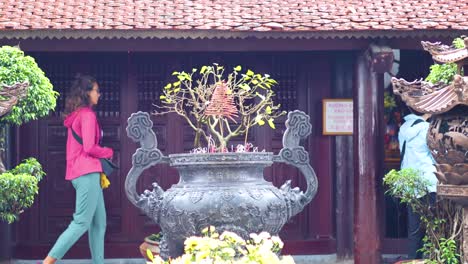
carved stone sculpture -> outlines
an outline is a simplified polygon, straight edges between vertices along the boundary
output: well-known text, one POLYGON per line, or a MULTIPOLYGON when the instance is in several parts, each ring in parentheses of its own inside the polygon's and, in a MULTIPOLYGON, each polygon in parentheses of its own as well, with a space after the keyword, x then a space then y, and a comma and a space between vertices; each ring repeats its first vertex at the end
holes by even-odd
POLYGON ((309 163, 309 155, 299 143, 300 139, 306 138, 311 132, 309 116, 299 111, 289 112, 286 124, 287 128, 283 137, 283 148, 278 155, 268 152, 179 154, 164 156, 157 147, 157 140, 152 128, 152 122, 148 113, 142 112, 133 113, 128 120, 127 133, 130 138, 141 145, 131 159, 133 166, 126 177, 125 188, 128 199, 161 227, 163 234, 161 245, 161 256, 165 258, 178 256, 183 253, 184 241, 187 237, 200 234, 201 229, 212 224, 220 232, 228 230, 247 238, 250 233, 265 231, 276 235, 289 219, 300 212, 315 196, 318 186, 316 175, 309 163), (136 191, 137 180, 144 170, 159 163, 168 163, 179 171, 180 181, 165 192, 157 183, 153 183, 153 190, 147 190, 140 196, 136 191), (305 193, 296 188, 291 188, 290 180, 278 189, 262 177, 264 168, 271 166, 275 162, 283 162, 298 168, 306 178, 307 188, 305 193))
POLYGON ((437 196, 449 199, 463 207, 463 254, 462 263, 468 263, 468 135, 468 77, 461 75, 461 70, 464 66, 464 75, 468 75, 468 38, 464 38, 465 48, 458 49, 437 43, 422 42, 424 49, 430 53, 435 61, 441 63, 457 63, 458 73, 450 84, 439 83, 434 85, 423 81, 406 82, 405 80, 393 78, 392 81, 395 94, 399 95, 408 106, 420 112, 433 114, 427 137, 428 146, 437 162, 436 166, 437 170, 436 175, 439 181, 437 188, 437 196))
POLYGON ((6 85, 2 85, 2 88, 0 88, 0 117, 1 117, 9 113, 12 107, 17 104, 20 99, 26 96, 27 92, 27 89, 29 85, 26 81, 25 83, 17 83, 13 85, 10 86, 6 85))
MULTIPOLYGON (((468 54, 468 48, 457 49, 437 43, 422 42, 423 48, 432 54, 434 60, 440 63, 457 63, 458 73, 454 78, 453 82, 449 84, 440 83, 436 84, 432 84, 421 80, 412 82, 408 82, 402 79, 392 78, 393 89, 395 94, 401 96, 402 100, 410 107, 419 112, 433 114, 427 137, 428 145, 431 150, 433 156, 437 162, 436 166, 437 170, 436 176, 441 183, 458 185, 463 184, 468 184, 468 77, 460 75, 462 67, 467 64, 468 54)), ((464 42, 468 45, 468 37, 464 42)))

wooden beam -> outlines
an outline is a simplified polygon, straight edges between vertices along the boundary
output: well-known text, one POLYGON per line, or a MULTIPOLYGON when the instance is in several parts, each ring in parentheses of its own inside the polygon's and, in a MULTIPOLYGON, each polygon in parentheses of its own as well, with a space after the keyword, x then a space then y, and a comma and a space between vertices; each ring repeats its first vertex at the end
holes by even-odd
POLYGON ((354 145, 354 189, 355 193, 354 214, 354 260, 356 264, 375 263, 381 263, 381 239, 382 235, 381 220, 382 189, 381 176, 383 160, 383 91, 383 73, 374 70, 382 70, 381 61, 388 58, 387 53, 375 53, 376 48, 371 48, 357 56, 355 72, 354 111, 354 145))
MULTIPOLYGON (((335 186, 336 216, 336 230, 337 252, 337 257, 340 259, 350 258, 353 254, 353 200, 354 191, 353 187, 354 183, 353 178, 353 136, 333 136, 335 144, 335 174, 336 182, 335 186)), ((353 88, 353 72, 355 56, 352 52, 343 52, 335 55, 332 80, 332 94, 333 98, 352 98, 353 88)))
POLYGON ((142 52, 146 51, 167 52, 212 51, 210 52, 225 51, 314 51, 337 50, 361 50, 366 48, 369 44, 369 40, 363 39, 348 39, 344 40, 330 39, 258 39, 249 38, 245 39, 141 39, 119 39, 115 40, 103 39, 54 39, 12 40, 0 40, 0 45, 19 45, 22 50, 27 51, 66 52, 74 51, 97 52, 113 52, 117 51, 142 52))

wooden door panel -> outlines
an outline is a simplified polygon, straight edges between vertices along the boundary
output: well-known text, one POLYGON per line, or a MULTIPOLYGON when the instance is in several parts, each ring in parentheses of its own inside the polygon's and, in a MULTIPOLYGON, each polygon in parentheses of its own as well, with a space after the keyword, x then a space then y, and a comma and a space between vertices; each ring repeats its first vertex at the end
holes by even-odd
POLYGON ((54 150, 50 150, 47 156, 46 162, 44 165, 44 169, 47 173, 47 191, 51 193, 47 197, 47 209, 53 211, 74 207, 74 189, 72 185, 68 181, 64 181, 65 174, 64 174, 66 166, 65 151, 63 150, 56 151, 54 150))
MULTIPOLYGON (((117 56, 108 55, 92 56, 88 54, 66 54, 61 58, 50 56, 40 56, 39 64, 44 67, 55 88, 60 94, 56 111, 47 119, 40 122, 40 131, 39 138, 45 138, 40 143, 40 155, 47 174, 46 178, 47 194, 40 194, 45 198, 39 201, 41 209, 39 213, 43 228, 39 231, 41 238, 50 243, 57 239, 58 235, 65 230, 71 220, 75 205, 75 191, 71 183, 65 180, 65 172, 66 160, 65 150, 67 131, 63 125, 61 116, 63 112, 65 99, 76 73, 90 74, 97 78, 101 92, 100 104, 96 111, 103 130, 103 144, 114 149, 114 160, 119 166, 121 155, 120 149, 121 129, 118 117, 120 97, 120 85, 122 60, 117 56), (64 64, 63 58, 76 62, 73 67, 64 64)), ((110 229, 108 233, 111 236, 122 230, 121 221, 122 194, 121 190, 123 172, 119 170, 109 176, 112 187, 104 191, 104 195, 110 229)), ((80 239, 80 243, 86 241, 86 237, 80 239)))
MULTIPOLYGON (((298 91, 305 91, 305 85, 301 83, 299 78, 301 66, 301 60, 294 56, 287 56, 282 55, 271 57, 267 65, 266 71, 279 83, 273 89, 276 95, 274 96, 275 103, 281 105, 280 109, 284 111, 290 111, 298 109, 307 109, 307 106, 299 101, 297 97, 298 91)), ((282 163, 275 163, 272 167, 266 170, 265 177, 270 180, 275 186, 279 187, 290 179, 292 187, 297 187, 305 191, 306 184, 301 173, 295 168, 289 165, 282 163)), ((307 222, 307 216, 308 208, 306 207, 304 211, 290 219, 288 221, 280 232, 280 236, 286 240, 300 240, 309 237, 307 222)), ((262 128, 265 132, 267 142, 265 142, 268 151, 278 154, 283 146, 282 141, 283 135, 286 129, 285 124, 288 115, 281 117, 274 121, 275 125, 275 129, 271 129, 267 126, 262 128)))
POLYGON ((42 231, 44 231, 46 241, 50 243, 53 243, 59 236, 68 226, 69 225, 71 220, 72 220, 72 216, 70 215, 64 216, 66 215, 62 216, 51 216, 47 217, 46 222, 46 229, 42 231))
MULTIPOLYGON (((126 197, 124 185, 131 158, 137 146, 125 135, 126 117, 120 114, 121 108, 129 115, 138 110, 149 112, 155 111, 154 103, 159 103, 158 99, 165 84, 172 79, 171 71, 183 69, 189 71, 194 67, 215 62, 223 64, 227 70, 240 64, 244 70, 251 69, 259 73, 268 73, 280 83, 275 88, 277 102, 281 104, 283 110, 301 109, 310 114, 314 132, 303 146, 310 151, 311 162, 319 179, 319 191, 315 199, 299 214, 288 221, 280 234, 287 245, 313 245, 308 242, 326 245, 326 252, 334 244, 327 239, 333 238, 332 183, 330 172, 330 139, 321 135, 321 100, 329 95, 330 85, 327 56, 301 53, 277 53, 257 54, 245 53, 206 53, 178 54, 174 53, 110 54, 62 54, 62 57, 48 54, 40 56, 39 65, 45 69, 55 88, 62 94, 56 111, 47 119, 39 121, 39 135, 32 130, 28 136, 38 138, 41 161, 47 173, 37 206, 29 216, 38 215, 39 221, 38 240, 31 243, 52 244, 58 236, 69 224, 74 208, 75 192, 70 182, 64 180, 66 132, 60 117, 64 104, 64 98, 76 72, 90 73, 97 78, 102 92, 100 105, 96 110, 104 133, 103 145, 112 147, 115 152, 114 161, 122 168, 110 176, 111 186, 104 193, 107 211, 106 245, 113 249, 127 246, 135 249, 133 257, 139 256, 136 248, 143 237, 159 231, 159 227, 150 219, 131 205, 126 197), (71 66, 67 61, 78 62, 71 66)), ((193 147, 194 132, 179 116, 172 114, 164 116, 152 116, 153 127, 158 139, 158 147, 165 155, 190 151, 193 147)), ((272 130, 267 126, 250 129, 248 140, 261 150, 271 151, 277 154, 282 147, 282 137, 285 130, 285 116, 275 121, 276 129, 272 130)), ((146 189, 152 189, 152 183, 157 182, 164 190, 169 188, 179 180, 178 172, 166 164, 159 164, 144 171, 136 189, 140 194, 146 189)), ((278 187, 288 180, 305 192, 306 184, 302 174, 290 165, 276 163, 265 171, 265 178, 278 187)), ((228 147, 244 143, 244 136, 231 140, 228 147)), ((32 239, 20 232, 19 245, 32 239)), ((72 251, 70 256, 84 256, 80 246, 78 251, 72 251)), ((306 246, 298 246, 295 252, 309 252, 306 246)), ((106 251, 113 256, 120 256, 118 250, 106 251)), ((88 237, 84 236, 80 241, 80 245, 86 245, 88 237)), ((29 223, 36 223, 37 219, 30 219, 29 223)))
MULTIPOLYGON (((162 93, 162 90, 171 76, 170 72, 174 69, 167 56, 152 54, 139 54, 135 55, 136 73, 137 110, 152 113, 156 110, 155 103, 159 103, 159 97, 162 93)), ((178 137, 178 132, 174 133, 175 128, 174 124, 178 122, 176 117, 172 115, 157 116, 151 115, 151 119, 153 122, 153 131, 155 132, 158 142, 158 147, 164 155, 172 154, 181 141, 178 137)), ((177 172, 166 164, 159 164, 145 170, 140 177, 137 187, 137 193, 143 193, 145 189, 152 190, 152 183, 156 181, 165 191, 178 181, 178 177, 177 172)), ((150 219, 141 211, 137 210, 137 216, 132 223, 132 230, 135 230, 134 237, 141 239, 149 235, 160 231, 159 226, 150 219)), ((134 153, 127 153, 128 158, 134 153)))

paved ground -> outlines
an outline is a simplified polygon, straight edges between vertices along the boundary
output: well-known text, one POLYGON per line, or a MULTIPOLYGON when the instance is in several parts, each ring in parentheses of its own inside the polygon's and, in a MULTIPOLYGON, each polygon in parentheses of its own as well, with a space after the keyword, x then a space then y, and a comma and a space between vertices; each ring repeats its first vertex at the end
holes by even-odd
MULTIPOLYGON (((330 255, 294 255, 293 257, 295 260, 296 264, 352 264, 355 262, 351 259, 347 260, 338 260, 335 254, 330 255)), ((106 259, 104 264, 145 264, 144 259, 106 259)), ((57 264, 91 264, 90 260, 67 259, 58 261, 57 264)), ((37 264, 40 260, 13 260, 8 262, 0 262, 0 264, 37 264)), ((395 262, 398 256, 394 255, 385 255, 384 260, 382 264, 391 264, 395 262)))
MULTIPOLYGON (((297 255, 293 256, 295 260, 296 264, 350 264, 355 263, 351 260, 343 261, 337 261, 336 255, 297 255)), ((145 264, 145 262, 141 259, 106 259, 104 264, 145 264)), ((57 264, 91 264, 91 260, 62 260, 57 262, 57 264)), ((14 260, 9 263, 8 262, 4 263, 0 263, 1 264, 37 264, 39 260, 14 260)))

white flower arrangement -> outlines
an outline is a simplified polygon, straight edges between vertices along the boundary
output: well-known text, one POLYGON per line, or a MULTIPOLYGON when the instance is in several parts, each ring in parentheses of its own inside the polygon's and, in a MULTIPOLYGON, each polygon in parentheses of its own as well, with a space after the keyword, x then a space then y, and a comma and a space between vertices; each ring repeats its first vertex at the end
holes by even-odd
POLYGON ((214 227, 210 226, 202 230, 203 237, 198 237, 194 236, 190 237, 185 240, 185 254, 175 259, 164 261, 161 257, 152 255, 151 252, 147 252, 149 258, 153 261, 146 264, 191 264, 195 263, 208 264, 295 264, 294 259, 290 256, 284 256, 280 257, 279 254, 284 245, 280 238, 276 236, 271 236, 266 231, 259 234, 250 234, 250 239, 246 241, 236 234, 232 232, 226 231, 220 235, 216 232, 214 227))

